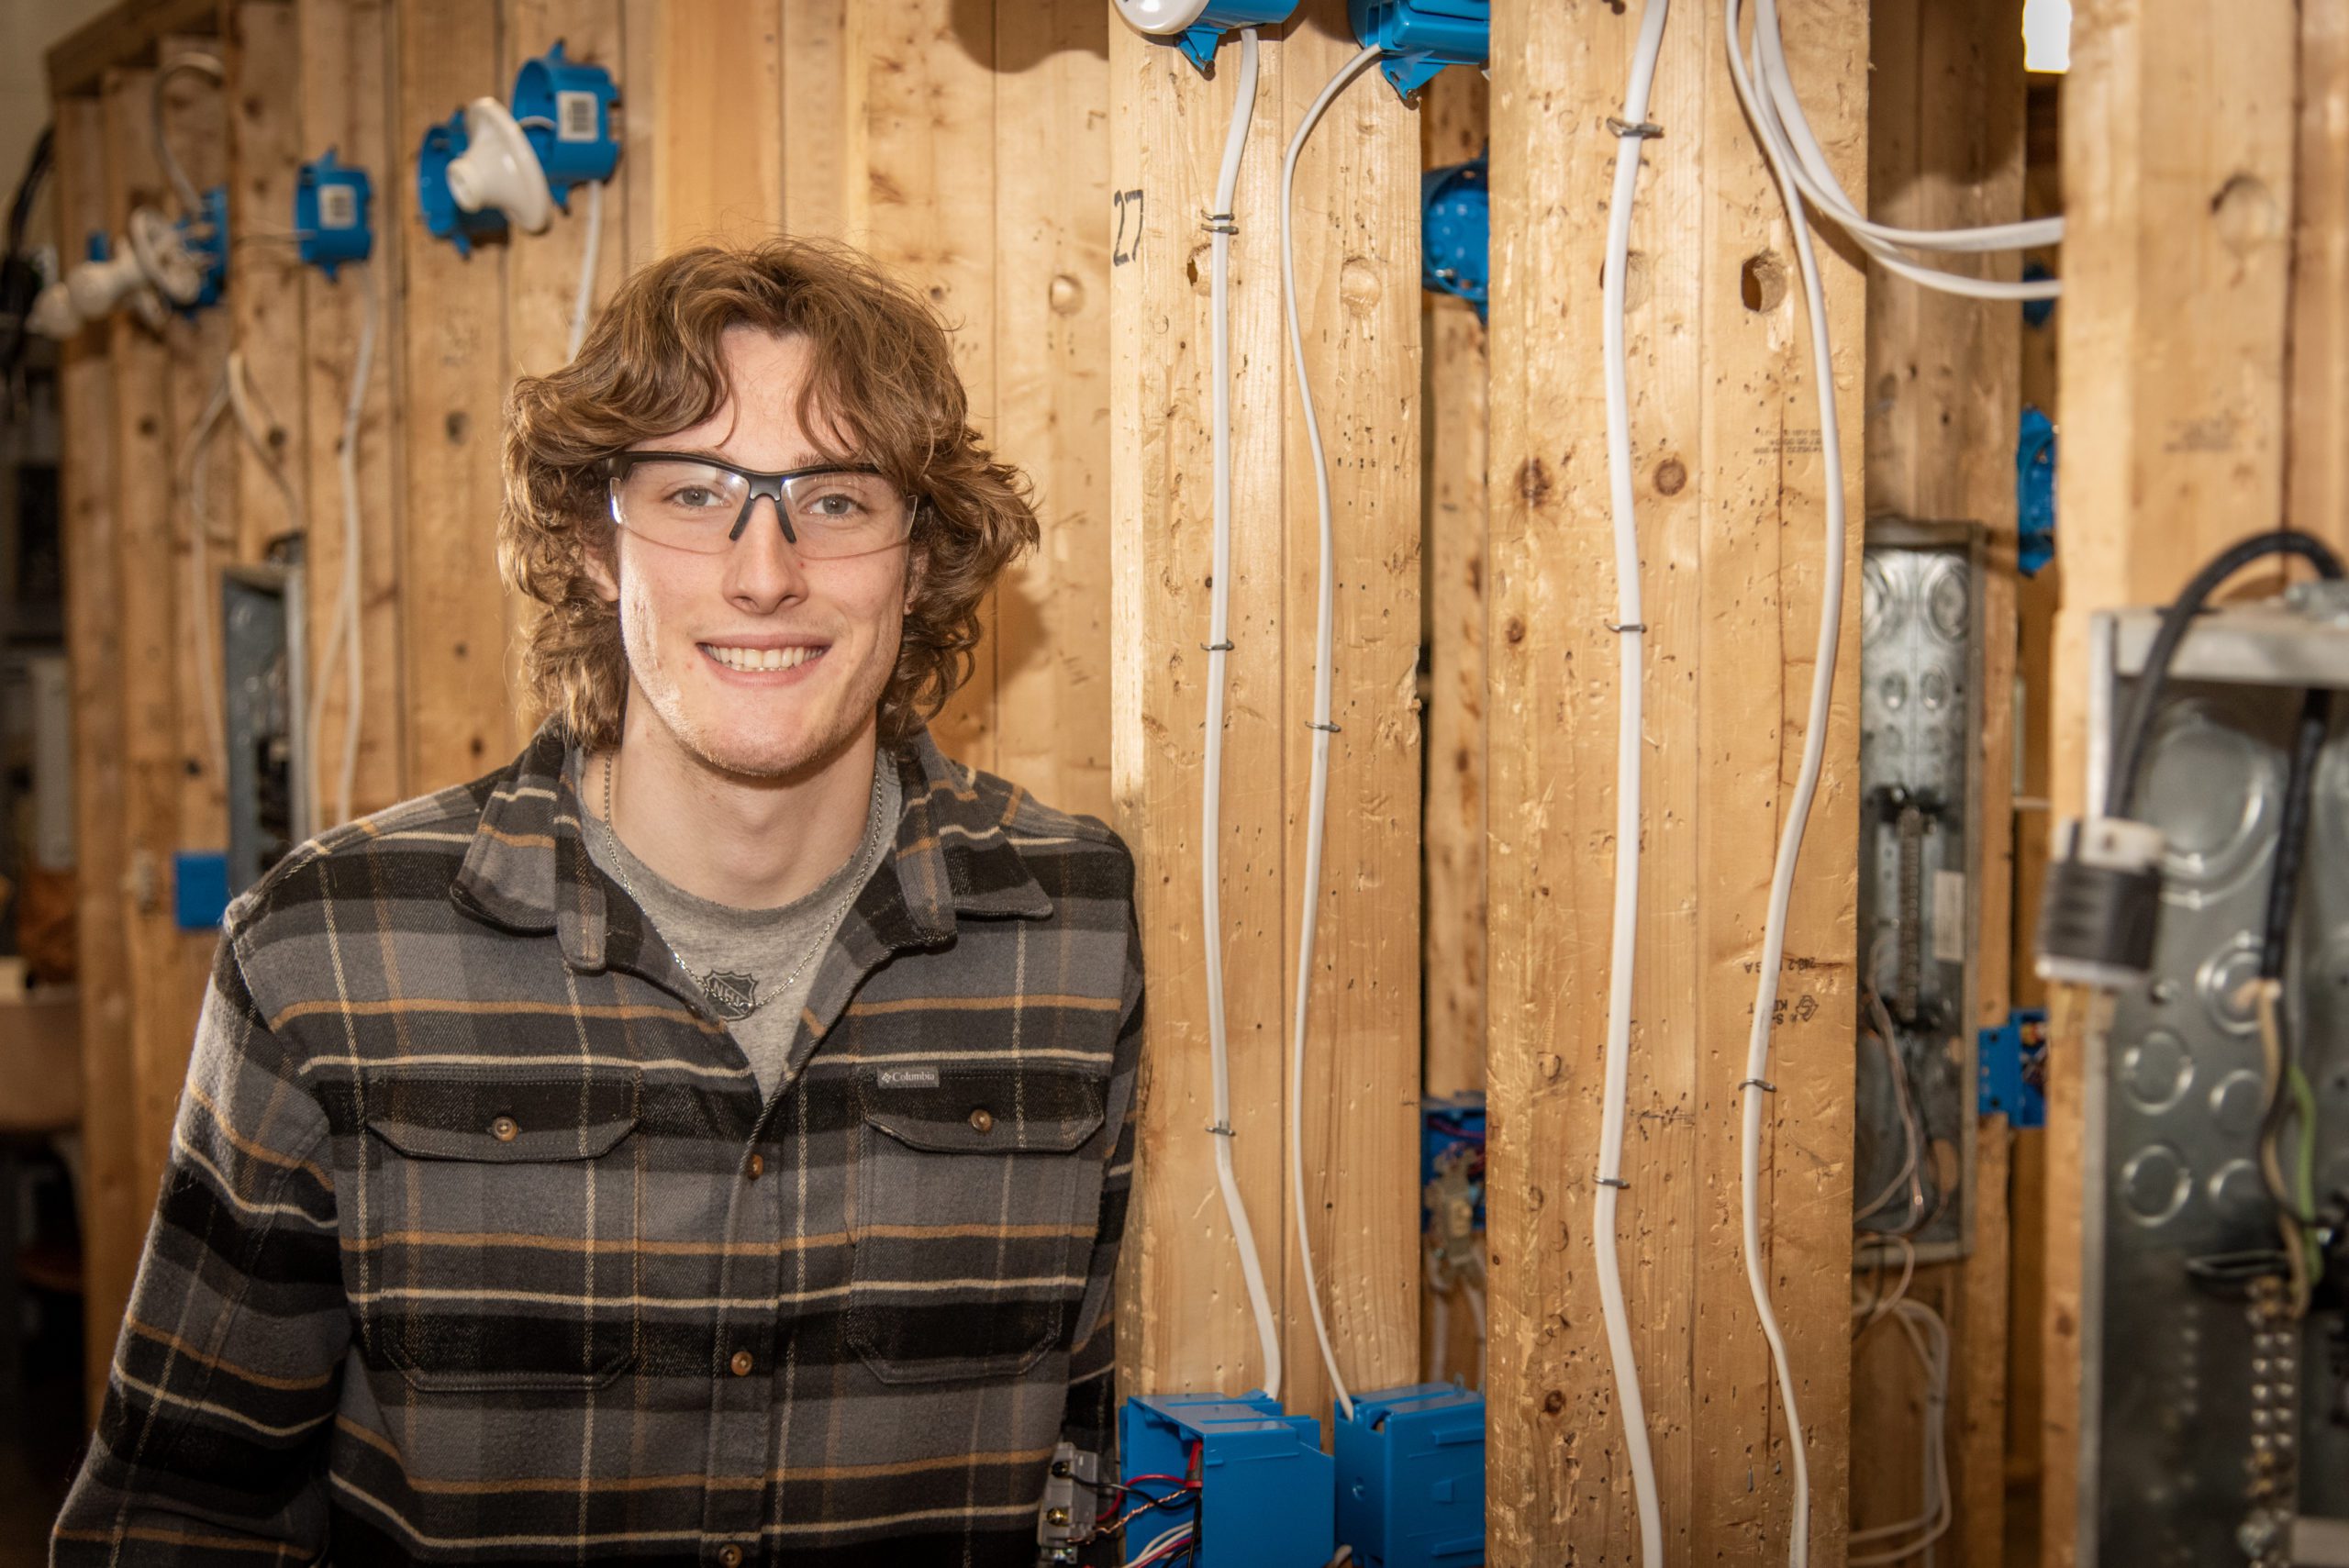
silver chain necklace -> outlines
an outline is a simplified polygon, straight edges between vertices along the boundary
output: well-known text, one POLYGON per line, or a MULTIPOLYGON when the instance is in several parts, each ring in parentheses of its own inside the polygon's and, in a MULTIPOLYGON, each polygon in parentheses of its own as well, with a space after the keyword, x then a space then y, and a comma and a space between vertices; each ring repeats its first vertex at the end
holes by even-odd
MULTIPOLYGON (((880 829, 884 793, 880 769, 886 761, 876 757, 872 801, 864 836, 863 862, 808 948, 780 985, 763 996, 753 976, 727 976, 696 974, 646 913, 645 918, 681 971, 693 977, 715 1013, 727 1021, 738 1021, 756 1011, 770 995, 788 993, 815 957, 824 950, 876 864, 882 843, 880 829)), ((617 750, 605 757, 602 818, 597 823, 610 851, 611 867, 623 888, 642 911, 642 901, 626 870, 626 857, 612 824, 617 750)))

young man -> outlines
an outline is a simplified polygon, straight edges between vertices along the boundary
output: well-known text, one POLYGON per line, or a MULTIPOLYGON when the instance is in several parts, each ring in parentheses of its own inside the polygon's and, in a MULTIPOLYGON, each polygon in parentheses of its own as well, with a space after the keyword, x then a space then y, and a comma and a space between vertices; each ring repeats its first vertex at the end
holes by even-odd
POLYGON ((518 385, 510 405, 501 555, 509 582, 544 606, 529 634, 529 681, 551 718, 511 767, 320 836, 229 910, 175 1132, 173 1155, 91 1453, 55 1531, 56 1562, 653 1561, 701 1564, 1030 1564, 1055 1445, 1106 1451, 1113 1409, 1110 1284, 1128 1187, 1141 997, 1129 855, 1110 831, 941 757, 923 724, 966 674, 980 599, 1037 528, 1019 478, 972 431, 946 337, 922 302, 842 249, 785 242, 670 257, 628 283, 571 367, 518 385))

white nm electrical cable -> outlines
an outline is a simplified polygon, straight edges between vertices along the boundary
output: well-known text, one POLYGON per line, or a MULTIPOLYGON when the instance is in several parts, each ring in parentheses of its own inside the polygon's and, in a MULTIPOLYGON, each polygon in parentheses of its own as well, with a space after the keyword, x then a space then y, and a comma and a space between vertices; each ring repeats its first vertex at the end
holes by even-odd
MULTIPOLYGON (((1773 1305, 1762 1251, 1759 1212, 1760 1146, 1772 1025, 1796 868, 1822 766, 1839 643, 1846 539, 1846 507, 1830 339, 1822 283, 1801 192, 1779 142, 1759 130, 1756 135, 1783 197, 1810 326, 1813 380, 1820 417, 1820 462, 1826 488, 1820 613, 1799 773, 1787 810, 1771 884, 1744 1080, 1741 1147, 1742 1238, 1748 1284, 1771 1356, 1788 1429, 1787 1441, 1793 1485, 1793 1518, 1788 1546, 1789 1568, 1807 1568, 1810 1504, 1808 1456, 1785 1340, 1773 1305)), ((1739 54, 1735 0, 1725 0, 1730 25, 1725 35, 1732 81, 1749 118, 1761 127, 1764 115, 1739 54)))
POLYGON ((1210 1056, 1217 1176, 1237 1248, 1260 1342, 1264 1392, 1277 1397, 1281 1382, 1281 1346, 1252 1229, 1234 1173, 1229 1065, 1222 966, 1223 927, 1219 908, 1220 785, 1228 673, 1231 517, 1231 427, 1228 304, 1232 205, 1258 84, 1257 34, 1248 28, 1241 31, 1241 70, 1211 215, 1211 326, 1213 547, 1200 854, 1202 913, 1210 1056))
POLYGON ((1740 72, 1738 91, 1765 150, 1819 213, 1842 228, 1887 270, 1923 285, 1974 298, 2012 301, 2046 300, 2060 296, 2060 283, 2053 279, 2013 283, 1968 277, 1912 261, 1901 253, 1902 247, 1967 254, 2060 244, 2065 226, 2060 217, 1943 230, 1909 229, 1872 222, 1843 190, 1802 110, 1786 55, 1775 0, 1756 0, 1751 72, 1761 87, 1743 78, 1736 43, 1740 28, 1739 0, 1726 0, 1725 17, 1733 72, 1740 72))
POLYGON ((1629 404, 1626 336, 1627 281, 1631 226, 1651 94, 1669 0, 1647 0, 1616 131, 1618 141, 1603 275, 1605 384, 1609 484, 1618 588, 1619 711, 1615 883, 1600 1139, 1595 1190, 1592 1240, 1604 1325, 1640 1527, 1642 1561, 1646 1568, 1661 1568, 1664 1557, 1660 1497, 1630 1330, 1618 1251, 1618 1213, 1627 1106, 1631 1018, 1634 991, 1642 800, 1643 632, 1629 404))
POLYGON ((205 75, 217 83, 226 84, 225 65, 217 56, 194 51, 165 61, 150 80, 150 107, 151 135, 158 161, 179 198, 184 215, 197 218, 204 212, 202 198, 172 150, 164 129, 164 87, 174 75, 191 72, 205 75))
POLYGON ((307 740, 314 767, 318 754, 317 740, 333 661, 339 649, 345 659, 346 714, 336 794, 336 822, 351 821, 362 712, 363 619, 360 603, 362 577, 361 562, 362 531, 358 499, 357 443, 377 334, 380 297, 371 267, 358 269, 365 305, 337 458, 341 495, 341 569, 338 599, 310 708, 307 740))
POLYGON ((1352 1419, 1353 1401, 1336 1363, 1314 1273, 1302 1162, 1302 1076, 1325 825, 1332 705, 1334 536, 1328 464, 1315 411, 1298 311, 1293 239, 1293 185, 1297 161, 1313 129, 1342 90, 1382 57, 1380 49, 1367 46, 1341 67, 1307 110, 1288 147, 1283 168, 1281 200, 1283 277, 1287 328, 1317 484, 1319 545, 1313 735, 1289 1087, 1289 1162, 1301 1271, 1320 1352, 1343 1417, 1352 1419))
POLYGON ((582 261, 568 337, 567 360, 576 358, 588 328, 591 314, 595 282, 597 272, 604 213, 604 188, 601 182, 592 181, 587 183, 587 207, 582 261))

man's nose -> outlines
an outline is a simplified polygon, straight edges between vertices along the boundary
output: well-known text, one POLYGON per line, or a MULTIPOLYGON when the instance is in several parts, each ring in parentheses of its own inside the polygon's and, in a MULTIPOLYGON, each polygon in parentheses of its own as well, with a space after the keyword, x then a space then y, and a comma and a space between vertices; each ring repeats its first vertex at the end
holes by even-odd
POLYGON ((763 611, 806 597, 806 580, 797 551, 786 534, 780 499, 762 496, 753 498, 741 532, 729 548, 726 587, 729 596, 751 609, 763 611))

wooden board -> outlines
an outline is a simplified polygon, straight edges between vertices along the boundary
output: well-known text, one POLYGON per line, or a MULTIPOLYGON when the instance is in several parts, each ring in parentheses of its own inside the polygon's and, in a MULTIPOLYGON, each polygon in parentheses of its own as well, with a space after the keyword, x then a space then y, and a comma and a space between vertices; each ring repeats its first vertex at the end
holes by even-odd
POLYGON ((220 0, 121 0, 117 5, 72 31, 50 48, 47 57, 47 72, 52 98, 59 100, 100 92, 105 72, 115 67, 153 62, 155 45, 162 37, 201 29, 213 22, 220 11, 220 0))
MULTIPOLYGON (((75 1198, 83 1235, 86 1409, 98 1408, 145 1230, 147 1195, 139 1177, 125 897, 124 623, 119 613, 120 576, 110 328, 91 328, 61 348, 60 397, 64 430, 61 479, 67 628, 73 704, 77 984, 80 995, 83 1154, 75 1198)), ((68 250, 107 224, 106 125, 99 98, 72 97, 57 105, 56 160, 60 241, 68 250)))
MULTIPOLYGON (((1425 538, 1429 707, 1426 715, 1424 1090, 1439 1095, 1483 1089, 1485 1066, 1486 901, 1485 604, 1488 363, 1485 327, 1467 301, 1431 293, 1425 295, 1421 332, 1426 359, 1425 538)), ((1488 88, 1478 72, 1448 69, 1427 86, 1421 109, 1423 160, 1432 169, 1474 159, 1489 138, 1488 88)))
POLYGON ((2339 6, 2310 6, 2300 11, 2299 93, 2289 337, 2291 412, 2286 503, 2289 523, 2332 539, 2349 538, 2349 12, 2339 6))
POLYGON ((404 151, 395 151, 395 106, 391 93, 393 0, 301 0, 301 124, 306 156, 335 149, 342 163, 367 168, 373 182, 373 250, 370 261, 340 267, 334 280, 308 268, 300 281, 307 328, 303 345, 302 384, 310 435, 306 460, 311 525, 306 543, 305 628, 311 681, 325 681, 316 706, 314 799, 333 811, 349 734, 348 666, 340 657, 326 668, 343 573, 346 516, 340 453, 360 339, 372 315, 375 324, 373 361, 361 413, 352 495, 360 541, 361 696, 351 802, 355 815, 381 809, 406 796, 406 709, 401 651, 403 584, 398 517, 404 473, 399 391, 405 372, 399 272, 406 248, 425 242, 404 151))
MULTIPOLYGON (((120 700, 123 815, 118 832, 126 887, 124 971, 129 983, 130 1077, 117 1089, 129 1095, 133 1202, 143 1219, 159 1190, 190 1039, 181 1028, 181 936, 172 925, 171 855, 178 841, 181 777, 175 606, 181 598, 172 541, 170 354, 161 339, 125 312, 106 323, 112 384, 112 438, 117 593, 114 611, 120 628, 120 700)), ((119 236, 131 206, 167 199, 149 129, 150 70, 110 72, 104 90, 107 229, 119 236)))
MULTIPOLYGON (((268 450, 298 497, 307 450, 307 411, 301 395, 301 361, 305 332, 299 250, 292 236, 297 167, 304 159, 299 97, 287 89, 302 78, 297 6, 294 0, 238 0, 226 54, 231 80, 228 95, 232 210, 252 239, 231 250, 228 304, 234 344, 254 393, 268 450)), ((303 529, 306 519, 264 463, 240 449, 243 438, 230 426, 217 439, 220 447, 236 450, 235 476, 234 510, 224 502, 216 508, 235 525, 228 541, 239 562, 264 560, 271 539, 303 529)))
POLYGON ((651 77, 659 128, 653 142, 652 173, 658 254, 714 239, 750 241, 775 232, 782 221, 784 140, 777 132, 785 124, 778 0, 696 0, 695 5, 658 5, 651 15, 657 39, 649 61, 636 61, 637 28, 630 28, 630 58, 651 77))
MULTIPOLYGON (((174 313, 163 335, 170 364, 171 584, 179 754, 179 826, 174 849, 218 851, 226 847, 226 793, 219 595, 214 585, 218 566, 239 550, 245 454, 233 420, 225 415, 197 459, 200 414, 220 383, 230 345, 231 314, 224 308, 204 308, 190 317, 174 313), (197 560, 198 512, 203 514, 203 559, 197 560)), ((228 155, 226 92, 217 78, 189 68, 172 73, 163 89, 162 132, 184 172, 200 194, 227 182, 228 155)), ((159 45, 165 62, 188 56, 223 63, 222 45, 214 39, 172 36, 159 45)), ((195 994, 200 996, 209 962, 209 940, 182 937, 195 994)), ((165 197, 163 210, 177 213, 177 196, 165 197)))
MULTIPOLYGON (((946 0, 846 0, 846 49, 850 66, 845 95, 846 237, 925 295, 952 332, 955 364, 970 395, 972 424, 989 440, 997 436, 996 255, 997 176, 995 11, 946 0)), ((981 609, 981 635, 970 678, 930 725, 944 752, 972 766, 997 772, 996 695, 1003 648, 997 638, 995 595, 981 609)))
MULTIPOLYGON (((779 0, 783 45, 781 65, 782 222, 790 233, 839 238, 845 232, 850 202, 846 127, 847 106, 846 0, 779 0)), ((1050 36, 1079 16, 1074 8, 1048 3, 1030 20, 1025 5, 1005 7, 1004 24, 1030 36, 1050 36)), ((1096 8, 1096 26, 1106 29, 1107 14, 1096 8)), ((1071 167, 1080 171, 1086 167, 1081 152, 1071 167)), ((1085 187, 1082 175, 1074 183, 1079 192, 1085 187)))
MULTIPOLYGON (((2011 1003, 2013 704, 2018 572, 2012 454, 2020 414, 2021 313, 2017 308, 1961 298, 1878 273, 1868 295, 1867 515, 1978 523, 1988 533, 1981 702, 1985 722, 1975 758, 1982 832, 1974 874, 1980 914, 1976 980, 1979 1026, 2002 1022, 2011 1003)), ((1879 220, 1923 229, 2013 221, 2021 216, 2025 126, 2021 39, 2003 6, 1876 0, 1872 17, 1869 206, 1879 220)), ((2007 1245, 2005 1132, 1982 1128, 1974 1185, 1972 1254, 1961 1262, 1923 1267, 1911 1293, 1938 1310, 1951 1329, 1953 1372, 1947 1429, 1962 1562, 1998 1552, 2002 1540, 2007 1245)), ((1925 1507, 1913 1456, 1924 1419, 1914 1361, 1898 1330, 1885 1325, 1855 1347, 1852 1413, 1854 1529, 1921 1516, 1925 1507)), ((2015 279, 2021 264, 2014 257, 1973 259, 1974 275, 2015 279)))
POLYGON ((1110 815, 1108 419, 1108 355, 1111 232, 1107 49, 1111 16, 1093 0, 1042 0, 997 8, 994 42, 997 174, 994 256, 995 385, 989 404, 996 447, 1033 480, 1041 541, 996 593, 994 712, 996 770, 1053 806, 1106 818, 1110 815))
MULTIPOLYGON (((1411 1383, 1419 1366, 1419 1201, 1420 717, 1419 330, 1419 130, 1416 118, 1374 70, 1333 101, 1298 162, 1294 221, 1296 302, 1327 463, 1335 543, 1334 645, 1326 839, 1319 873, 1305 1067, 1288 1092, 1301 1100, 1302 1162, 1312 1264, 1341 1377, 1357 1390, 1411 1383)), ((1293 375, 1285 450, 1284 772, 1288 891, 1285 962, 1293 973, 1299 958, 1311 759, 1319 540, 1317 475, 1293 375)), ((1314 0, 1284 37, 1279 124, 1294 128, 1333 73, 1359 51, 1341 4, 1314 0)), ((1319 1349, 1296 1226, 1287 1250, 1286 1396, 1292 1407, 1328 1415, 1331 1391, 1319 1349)))
MULTIPOLYGON (((2102 606, 2164 602, 2217 549, 2279 517, 2287 495, 2288 328, 2295 243, 2295 158, 2300 127, 2292 92, 2302 40, 2290 9, 2218 12, 2176 0, 2103 0, 2076 13, 2063 114, 2065 298, 2058 312, 2065 424, 2058 488, 2065 601, 2056 621, 2052 794, 2059 817, 2081 809, 2087 745, 2088 618, 2102 606)), ((2084 1036, 2079 997, 2058 991, 2050 1055, 2042 1559, 2052 1568, 2067 1568, 2076 1552, 2084 1036)))
MULTIPOLYGON (((403 250, 406 319, 417 327, 403 335, 403 436, 407 496, 400 543, 407 789, 417 794, 471 779, 509 760, 517 732, 506 679, 508 610, 495 562, 495 523, 501 500, 498 440, 507 376, 505 302, 510 244, 492 241, 462 257, 452 245, 417 230, 403 250)), ((405 172, 426 129, 476 95, 505 94, 499 9, 467 0, 397 0, 399 114, 395 142, 405 172)))
POLYGON ((1203 946, 1220 940, 1230 1033, 1232 1158, 1277 1316, 1281 1314, 1286 1184, 1283 1082, 1288 980, 1278 962, 1285 926, 1282 494, 1283 419, 1276 214, 1280 154, 1286 142, 1284 51, 1268 44, 1233 210, 1245 216, 1231 247, 1232 460, 1231 641, 1221 791, 1221 932, 1202 931, 1198 894, 1212 517, 1209 243, 1197 217, 1210 208, 1237 77, 1237 54, 1209 84, 1174 51, 1118 27, 1109 35, 1112 183, 1119 218, 1110 278, 1113 786, 1117 826, 1138 859, 1137 897, 1151 989, 1137 1184, 1121 1276, 1120 1380, 1128 1391, 1246 1390, 1266 1382, 1238 1260, 1215 1180, 1203 946))
MULTIPOLYGON (((1792 1505, 1787 1429, 1749 1297, 1739 1235, 1740 1088, 1773 853, 1798 762, 1820 595, 1837 604, 1844 630, 1822 781, 1795 889, 1762 1151, 1766 1274, 1791 1352, 1810 1465, 1812 1562, 1841 1561, 1845 1519, 1853 995, 1857 571, 1821 582, 1825 473, 1787 216, 1753 150, 1727 79, 1717 16, 1677 12, 1659 67, 1628 277, 1633 447, 1648 636, 1640 951, 1633 1004, 1621 1257, 1671 1561, 1763 1562, 1785 1552, 1792 1505)), ((1639 14, 1531 8, 1495 16, 1489 730, 1491 1408, 1488 1451, 1488 1551, 1495 1564, 1630 1560, 1638 1545, 1618 1406, 1603 1351, 1589 1240, 1612 895, 1616 706, 1615 581, 1605 460, 1598 279, 1613 148, 1603 121, 1617 111, 1639 14), (1558 157, 1562 135, 1592 154, 1558 157)), ((1866 145, 1864 7, 1849 3, 1791 19, 1788 50, 1822 140, 1859 188, 1866 145)), ((1860 495, 1863 281, 1824 248, 1847 491, 1860 495)))

